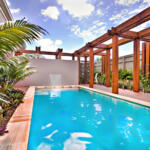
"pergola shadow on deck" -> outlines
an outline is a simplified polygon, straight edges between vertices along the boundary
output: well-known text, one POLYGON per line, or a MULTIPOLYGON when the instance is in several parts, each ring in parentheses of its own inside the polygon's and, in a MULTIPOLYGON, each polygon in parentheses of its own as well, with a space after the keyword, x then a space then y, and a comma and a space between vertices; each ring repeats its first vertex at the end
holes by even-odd
POLYGON ((16 51, 16 55, 19 55, 23 53, 35 53, 45 55, 55 55, 57 59, 61 59, 61 56, 71 56, 73 61, 74 60, 76 56, 78 58, 79 66, 79 71, 78 84, 80 84, 80 58, 83 57, 85 58, 85 67, 86 69, 87 61, 87 57, 89 57, 89 87, 93 89, 94 83, 94 55, 101 55, 105 62, 106 72, 106 86, 109 87, 111 86, 110 81, 110 60, 111 50, 112 52, 112 93, 118 94, 118 70, 119 46, 133 41, 134 43, 133 51, 134 55, 133 66, 133 91, 135 92, 139 92, 139 80, 140 58, 140 41, 144 41, 147 44, 143 43, 142 50, 143 51, 142 58, 142 70, 144 75, 150 71, 150 27, 141 31, 138 32, 130 31, 130 29, 134 28, 150 20, 150 7, 147 8, 140 13, 121 24, 116 27, 112 27, 112 29, 107 31, 107 33, 106 33, 94 40, 88 43, 84 46, 73 53, 64 53, 63 54, 62 49, 58 49, 56 52, 52 52, 40 51, 40 48, 36 47, 36 51, 26 50, 21 50, 17 52, 16 51), (103 43, 109 40, 112 39, 112 43, 107 45, 103 43))

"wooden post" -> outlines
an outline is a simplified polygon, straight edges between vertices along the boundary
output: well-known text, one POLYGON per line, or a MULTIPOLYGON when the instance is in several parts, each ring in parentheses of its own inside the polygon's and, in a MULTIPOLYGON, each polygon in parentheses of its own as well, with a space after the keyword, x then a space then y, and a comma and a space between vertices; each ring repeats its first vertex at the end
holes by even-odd
POLYGON ((150 43, 148 42, 146 42, 146 77, 148 78, 149 77, 150 67, 150 43))
POLYGON ((94 57, 93 48, 90 48, 89 57, 89 87, 92 88, 93 88, 94 80, 94 57))
POLYGON ((106 87, 110 87, 110 50, 109 48, 106 52, 106 87))
POLYGON ((40 57, 40 52, 41 48, 40 47, 36 47, 37 58, 39 59, 40 57))
POLYGON ((87 83, 87 57, 84 57, 84 82, 87 83))
POLYGON ((56 56, 56 59, 61 59, 63 49, 58 48, 56 56))
POLYGON ((102 56, 101 63, 101 74, 104 74, 105 70, 105 63, 104 60, 105 62, 104 58, 105 60, 104 56, 102 56))
POLYGON ((133 70, 133 91, 135 92, 139 92, 139 74, 140 60, 140 39, 135 39, 134 42, 134 55, 133 70))
POLYGON ((145 76, 146 70, 146 43, 142 43, 142 59, 141 68, 143 76, 145 76))
POLYGON ((73 62, 75 60, 75 56, 73 54, 72 58, 73 62))
POLYGON ((78 83, 80 86, 80 55, 78 55, 78 83))
POLYGON ((107 56, 104 56, 104 74, 106 74, 107 68, 107 56))
POLYGON ((118 35, 113 35, 112 40, 112 93, 118 94, 118 35))

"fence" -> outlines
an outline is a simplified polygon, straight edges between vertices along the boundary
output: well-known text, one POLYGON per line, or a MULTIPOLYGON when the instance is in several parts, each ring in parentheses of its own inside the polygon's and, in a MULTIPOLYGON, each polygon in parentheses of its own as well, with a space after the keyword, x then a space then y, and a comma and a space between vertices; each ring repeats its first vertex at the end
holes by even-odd
MULTIPOLYGON (((127 55, 125 56, 119 57, 119 61, 118 66, 119 64, 119 69, 125 69, 131 71, 129 70, 133 70, 133 54, 129 54, 131 55, 127 55)), ((81 81, 81 83, 88 83, 89 81, 89 62, 87 62, 86 73, 87 74, 85 79, 85 76, 84 78, 85 70, 84 65, 84 61, 80 63, 80 71, 81 77, 80 75, 81 81)), ((101 62, 95 62, 94 65, 94 71, 102 72, 101 71, 101 62)), ((142 59, 142 54, 140 54, 140 65, 141 67, 142 59)), ((110 66, 112 70, 112 59, 110 62, 111 66, 110 66)))

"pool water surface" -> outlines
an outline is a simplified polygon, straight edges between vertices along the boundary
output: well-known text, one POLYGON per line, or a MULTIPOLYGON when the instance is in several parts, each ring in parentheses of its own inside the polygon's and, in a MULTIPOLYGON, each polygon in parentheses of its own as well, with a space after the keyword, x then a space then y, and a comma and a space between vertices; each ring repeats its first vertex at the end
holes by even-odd
POLYGON ((115 98, 114 98, 97 93, 82 89, 71 89, 67 90, 44 90, 36 91, 34 101, 31 124, 30 130, 30 134, 28 146, 28 150, 135 150, 150 150, 150 109, 136 104, 131 103, 115 98))

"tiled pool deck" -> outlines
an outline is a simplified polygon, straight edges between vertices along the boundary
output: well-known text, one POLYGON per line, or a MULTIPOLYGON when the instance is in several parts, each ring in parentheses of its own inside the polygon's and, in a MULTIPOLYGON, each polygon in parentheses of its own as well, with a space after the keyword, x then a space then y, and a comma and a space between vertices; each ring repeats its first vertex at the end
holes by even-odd
MULTIPOLYGON (((27 150, 28 139, 29 135, 30 123, 31 118, 32 110, 33 101, 35 88, 33 87, 28 88, 28 89, 24 98, 24 103, 20 104, 18 108, 16 110, 8 124, 7 128, 9 132, 10 133, 7 133, 2 136, 0 136, 0 150, 27 150)), ((21 88, 25 90, 26 92, 25 88, 21 88)))
MULTIPOLYGON (((126 96, 127 97, 136 99, 147 102, 150 102, 150 93, 138 92, 134 92, 130 90, 123 89, 119 89, 119 94, 116 95, 122 96, 126 96)), ((94 90, 95 89, 106 92, 111 93, 112 93, 112 88, 111 87, 107 87, 102 85, 99 85, 95 84, 94 86, 94 90)), ((87 84, 85 84, 81 86, 89 87, 89 85, 87 84)))
MULTIPOLYGON (((7 133, 2 136, 0 136, 0 150, 27 150, 29 134, 30 126, 32 111, 33 101, 34 97, 35 87, 29 87, 31 88, 23 87, 21 89, 27 92, 24 98, 24 103, 20 104, 18 108, 16 110, 8 124, 8 127, 9 133, 7 133)), ((63 87, 65 86, 53 87, 46 87, 44 86, 40 87, 36 87, 39 89, 43 89, 62 88, 60 89, 69 88, 76 88, 80 87, 84 88, 98 92, 108 95, 120 98, 125 99, 128 101, 137 102, 135 103, 140 103, 143 105, 149 106, 150 108, 150 94, 139 92, 141 93, 135 93, 131 91, 127 90, 124 90, 120 89, 119 92, 120 92, 118 95, 114 94, 111 93, 111 88, 108 88, 104 86, 96 85, 95 85, 93 89, 89 89, 88 86, 89 85, 83 85, 79 86, 69 86, 63 87)))

